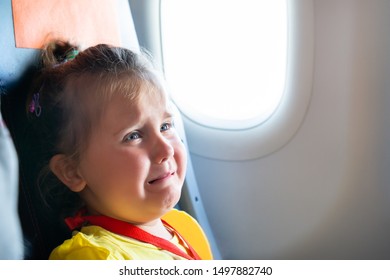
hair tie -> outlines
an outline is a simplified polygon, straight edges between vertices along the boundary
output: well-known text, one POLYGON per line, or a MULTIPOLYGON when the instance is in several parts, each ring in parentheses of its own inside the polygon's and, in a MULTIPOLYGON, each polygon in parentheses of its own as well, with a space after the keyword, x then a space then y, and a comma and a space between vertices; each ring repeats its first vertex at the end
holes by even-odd
POLYGON ((68 51, 65 56, 65 61, 64 59, 63 63, 73 60, 79 53, 80 52, 76 49, 71 49, 73 50, 68 51))
POLYGON ((53 65, 52 67, 55 68, 67 62, 72 60, 79 54, 79 50, 75 49, 71 49, 71 50, 65 53, 65 59, 61 62, 53 65))

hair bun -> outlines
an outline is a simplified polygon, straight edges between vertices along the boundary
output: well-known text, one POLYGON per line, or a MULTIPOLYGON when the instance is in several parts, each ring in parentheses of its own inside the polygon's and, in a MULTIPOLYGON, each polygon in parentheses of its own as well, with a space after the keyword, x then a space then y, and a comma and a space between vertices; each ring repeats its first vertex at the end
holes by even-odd
POLYGON ((67 41, 56 40, 46 45, 43 51, 42 56, 42 62, 44 67, 48 67, 52 68, 75 58, 75 57, 79 52, 79 46, 74 45, 67 41))

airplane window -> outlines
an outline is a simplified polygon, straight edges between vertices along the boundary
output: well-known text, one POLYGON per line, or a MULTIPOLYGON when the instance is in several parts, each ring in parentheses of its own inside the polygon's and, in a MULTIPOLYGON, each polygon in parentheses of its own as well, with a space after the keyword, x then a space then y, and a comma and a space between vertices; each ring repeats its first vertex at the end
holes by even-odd
POLYGON ((182 113, 187 135, 188 146, 192 154, 218 160, 237 161, 255 159, 277 151, 286 145, 296 134, 305 118, 311 98, 315 57, 315 43, 314 28, 315 24, 314 0, 287 0, 281 1, 267 0, 161 0, 159 28, 161 31, 162 63, 168 84, 171 88, 172 97, 182 113))
POLYGON ((163 0, 161 4, 161 23, 164 70, 173 98, 179 107, 187 117, 205 126, 227 129, 240 129, 253 127, 267 120, 277 108, 283 95, 285 87, 287 60, 287 1, 229 0, 163 0))

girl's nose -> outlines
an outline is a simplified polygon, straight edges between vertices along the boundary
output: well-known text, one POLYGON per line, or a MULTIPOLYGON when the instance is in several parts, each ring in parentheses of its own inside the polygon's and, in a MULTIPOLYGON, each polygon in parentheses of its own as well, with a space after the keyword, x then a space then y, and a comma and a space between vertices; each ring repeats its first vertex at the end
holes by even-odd
POLYGON ((169 140, 162 136, 159 136, 154 143, 153 148, 153 157, 155 162, 159 164, 163 163, 174 155, 174 149, 172 145, 169 140))

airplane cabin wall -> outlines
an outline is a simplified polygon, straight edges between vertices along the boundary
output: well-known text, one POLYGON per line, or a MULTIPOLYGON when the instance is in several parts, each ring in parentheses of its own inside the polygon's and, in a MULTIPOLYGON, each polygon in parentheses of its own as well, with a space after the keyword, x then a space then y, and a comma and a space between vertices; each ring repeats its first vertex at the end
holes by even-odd
MULTIPOLYGON (((387 108, 390 104, 390 34, 387 29, 390 24, 390 0, 316 0, 314 6, 315 28, 315 46, 314 77, 311 101, 303 123, 292 140, 279 150, 267 156, 252 161, 219 161, 192 154, 192 160, 206 212, 223 258, 232 259, 390 259, 390 147, 390 112, 387 108)), ((207 134, 203 143, 207 146, 207 134)))

